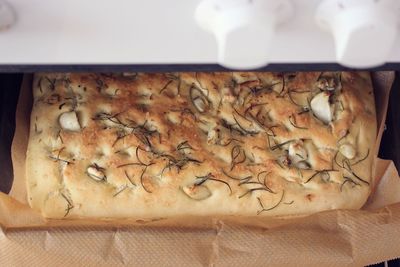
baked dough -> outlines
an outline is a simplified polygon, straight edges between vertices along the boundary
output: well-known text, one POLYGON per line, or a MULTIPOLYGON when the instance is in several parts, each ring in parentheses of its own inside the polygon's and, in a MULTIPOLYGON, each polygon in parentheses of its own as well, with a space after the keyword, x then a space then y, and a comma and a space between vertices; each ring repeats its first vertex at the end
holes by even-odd
POLYGON ((184 216, 282 216, 311 213, 333 209, 359 209, 366 201, 370 191, 373 154, 371 150, 376 138, 376 120, 373 91, 369 74, 362 72, 316 72, 302 73, 225 72, 221 73, 124 73, 120 74, 44 73, 35 75, 33 85, 34 101, 32 111, 29 144, 27 154, 27 188, 29 204, 48 218, 133 218, 137 219, 184 216))

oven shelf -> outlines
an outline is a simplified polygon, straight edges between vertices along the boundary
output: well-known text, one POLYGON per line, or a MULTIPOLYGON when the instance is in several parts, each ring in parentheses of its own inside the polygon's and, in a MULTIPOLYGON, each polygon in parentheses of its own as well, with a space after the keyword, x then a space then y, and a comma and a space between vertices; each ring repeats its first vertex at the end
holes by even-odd
MULTIPOLYGON (((0 64, 0 73, 16 73, 39 72, 121 72, 125 71, 150 72, 199 71, 233 71, 216 64, 137 64, 118 64, 114 65, 106 64, 56 64, 46 64, 34 65, 30 64, 18 65, 14 64, 8 65, 0 64)), ((348 68, 336 63, 330 63, 306 64, 302 63, 300 64, 294 63, 292 64, 271 64, 261 68, 255 69, 254 71, 288 72, 295 71, 352 71, 357 69, 348 68)), ((368 71, 400 71, 400 62, 396 63, 388 63, 378 67, 368 69, 368 71)))

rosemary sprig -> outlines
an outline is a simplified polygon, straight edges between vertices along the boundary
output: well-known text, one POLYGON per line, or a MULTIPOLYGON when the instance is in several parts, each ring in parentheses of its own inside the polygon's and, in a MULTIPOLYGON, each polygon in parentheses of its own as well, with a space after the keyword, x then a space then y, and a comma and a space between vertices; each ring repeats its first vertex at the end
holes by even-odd
POLYGON ((249 122, 252 123, 252 120, 248 119, 246 116, 239 113, 236 108, 233 107, 234 112, 240 117, 249 122))
POLYGON ((348 183, 350 183, 354 186, 358 186, 356 185, 360 186, 360 184, 355 182, 354 180, 349 177, 344 176, 344 178, 343 176, 344 180, 340 187, 340 192, 342 192, 342 190, 345 184, 348 183))
POLYGON ((55 157, 51 155, 48 157, 56 161, 57 163, 57 161, 66 163, 67 165, 72 164, 73 164, 73 162, 63 159, 60 158, 60 156, 62 152, 65 148, 66 147, 63 147, 60 149, 59 150, 56 157, 55 157))
POLYGON ((279 126, 271 126, 266 129, 267 130, 266 133, 268 137, 276 137, 276 135, 274 131, 273 132, 273 128, 277 128, 279 126))
POLYGON ((136 157, 139 163, 140 163, 145 166, 150 166, 148 165, 152 163, 149 163, 147 164, 142 161, 139 156, 139 150, 141 150, 147 152, 147 151, 141 148, 139 147, 141 146, 137 146, 135 152, 136 157))
POLYGON ((236 124, 242 132, 243 132, 250 135, 255 135, 259 133, 259 131, 253 131, 245 129, 238 121, 234 114, 233 113, 233 117, 236 123, 236 124))
POLYGON ((352 163, 349 160, 345 158, 342 161, 342 165, 338 163, 337 158, 339 151, 337 151, 334 157, 334 161, 336 164, 337 165, 342 168, 345 168, 345 162, 348 163, 349 166, 354 166, 360 163, 368 158, 370 152, 369 148, 365 156, 362 158, 352 163))
POLYGON ((168 87, 173 81, 174 80, 169 80, 161 89, 159 92, 159 94, 162 94, 164 90, 166 90, 168 87))
POLYGON ((139 141, 143 143, 146 147, 151 148, 152 146, 152 142, 151 144, 150 139, 148 138, 158 131, 152 131, 148 130, 142 126, 138 126, 138 127, 132 129, 132 132, 139 141))
POLYGON ((66 103, 65 102, 59 105, 59 110, 61 110, 66 103))
POLYGON ((241 185, 255 184, 261 186, 259 187, 250 189, 240 196, 238 197, 241 198, 247 195, 248 194, 250 194, 255 191, 266 191, 273 194, 277 194, 269 188, 266 183, 266 179, 269 173, 270 172, 264 171, 262 171, 257 174, 257 181, 250 181, 251 178, 247 180, 244 180, 239 183, 239 187, 241 185), (265 174, 263 181, 261 183, 260 176, 264 175, 265 174))
POLYGON ((179 170, 178 171, 182 169, 186 164, 190 163, 190 162, 199 164, 202 163, 202 162, 196 159, 191 158, 187 157, 186 157, 179 159, 175 161, 171 161, 167 166, 167 168, 174 167, 175 167, 179 170))
MULTIPOLYGON (((180 94, 181 84, 182 83, 181 79, 179 75, 176 75, 172 73, 166 73, 165 76, 166 78, 170 79, 171 83, 173 81, 178 81, 176 91, 177 89, 176 95, 179 95, 180 94)), ((169 86, 169 82, 165 87, 165 89, 169 86)), ((162 93, 161 91, 164 91, 162 90, 160 91, 160 95, 162 93)))
POLYGON ((61 98, 62 97, 58 94, 55 93, 53 94, 49 97, 47 98, 45 102, 50 105, 56 104, 56 103, 60 102, 61 98))
POLYGON ((105 121, 107 120, 116 124, 118 124, 125 127, 126 125, 123 123, 121 121, 118 117, 119 115, 123 113, 124 112, 120 112, 113 114, 105 112, 101 112, 97 114, 92 118, 92 119, 96 121, 105 121))
POLYGON ((285 169, 285 167, 280 160, 275 160, 275 161, 277 164, 281 169, 285 169))
POLYGON ((128 174, 126 170, 124 172, 126 177, 130 183, 134 186, 137 186, 132 180, 131 178, 128 174))
POLYGON ((184 150, 183 151, 186 149, 195 150, 188 142, 187 139, 186 141, 184 141, 178 144, 178 145, 176 149, 178 151, 184 150))
POLYGON ((302 110, 303 111, 298 112, 297 115, 300 115, 310 112, 310 108, 308 107, 304 107, 303 105, 302 110))
POLYGON ((313 179, 318 175, 320 175, 324 174, 330 177, 330 172, 338 172, 338 170, 332 170, 334 169, 330 170, 326 169, 327 170, 321 170, 317 171, 307 179, 304 183, 305 184, 309 182, 313 179))
POLYGON ((247 195, 250 194, 255 191, 266 191, 271 192, 271 191, 264 187, 260 187, 256 188, 252 188, 248 190, 237 198, 240 198, 238 199, 242 198, 247 195))
POLYGON ((119 141, 123 139, 127 136, 129 135, 127 134, 123 131, 117 131, 117 136, 114 142, 113 141, 112 147, 114 147, 118 142, 119 141))
POLYGON ((240 177, 236 177, 229 174, 223 169, 221 169, 221 172, 227 177, 234 180, 239 181, 238 186, 246 185, 250 185, 252 184, 260 186, 258 187, 249 189, 246 192, 239 196, 239 198, 242 198, 248 194, 250 194, 255 191, 266 191, 270 193, 275 194, 275 192, 270 189, 266 184, 266 178, 269 173, 267 171, 263 171, 257 174, 257 181, 252 181, 250 180, 254 177, 250 175, 242 178, 240 177), (264 182, 261 182, 260 177, 265 174, 263 181, 264 182))
MULTIPOLYGON (((249 102, 250 102, 252 97, 254 97, 254 94, 250 91, 248 91, 247 94, 243 97, 241 97, 240 93, 237 97, 236 103, 239 105, 243 106, 243 107, 249 102), (247 100, 251 99, 250 100, 250 101, 247 100)), ((242 90, 243 93, 246 93, 246 92, 242 90)))
POLYGON ((129 166, 143 166, 147 167, 153 165, 154 163, 145 164, 140 162, 131 162, 133 163, 128 163, 122 164, 117 166, 117 168, 121 168, 129 166))
POLYGON ((162 157, 169 159, 166 165, 164 167, 161 172, 161 177, 164 172, 167 169, 171 170, 173 167, 177 169, 178 173, 182 170, 184 166, 185 166, 189 163, 199 164, 203 163, 199 160, 188 157, 186 154, 181 155, 180 159, 179 157, 178 159, 168 154, 165 154, 163 153, 157 156, 162 157))
POLYGON ((292 93, 306 93, 311 92, 310 90, 306 90, 302 91, 291 90, 289 87, 287 92, 289 100, 295 105, 300 107, 304 107, 303 106, 295 101, 294 100, 292 96, 292 93))
POLYGON ((244 135, 244 133, 232 126, 235 124, 232 124, 228 123, 225 119, 221 119, 221 126, 229 130, 232 135, 232 132, 237 131, 240 135, 244 135))
POLYGON ((224 142, 226 143, 217 142, 216 144, 222 146, 227 146, 229 145, 234 141, 241 143, 245 143, 243 141, 235 138, 229 138, 228 141, 224 142))
POLYGON ((124 186, 120 188, 117 192, 113 194, 113 197, 115 197, 121 193, 129 187, 126 185, 124 185, 124 186))
POLYGON ((272 91, 272 88, 276 85, 283 83, 280 81, 281 82, 277 82, 270 85, 268 85, 264 87, 254 87, 250 89, 254 96, 257 96, 264 92, 272 91))
POLYGON ((292 115, 290 116, 289 117, 289 121, 292 126, 296 128, 301 129, 307 130, 309 128, 305 127, 302 127, 297 125, 295 121, 295 117, 292 115))
POLYGON ((324 71, 320 72, 319 76, 317 77, 317 81, 319 81, 323 78, 324 72, 322 72, 324 71))
POLYGON ((61 193, 61 196, 66 200, 67 204, 67 206, 65 210, 64 218, 69 214, 70 210, 74 208, 74 205, 73 205, 71 200, 63 193, 61 193))
POLYGON ((345 169, 350 173, 358 180, 363 183, 369 185, 370 183, 362 178, 353 171, 352 166, 353 166, 363 161, 368 158, 369 154, 369 150, 368 149, 366 156, 353 163, 351 163, 349 159, 345 158, 343 158, 342 163, 342 165, 339 164, 337 160, 337 157, 339 153, 339 151, 337 151, 334 157, 334 162, 340 167, 345 169))
POLYGON ((215 178, 215 176, 210 173, 206 174, 208 175, 202 176, 196 176, 196 180, 197 179, 199 180, 195 182, 195 186, 197 186, 201 185, 207 181, 212 181, 219 182, 224 184, 229 188, 230 194, 232 194, 232 190, 230 184, 225 181, 215 178))
POLYGON ((346 159, 346 160, 343 161, 343 165, 345 169, 351 173, 356 179, 363 183, 367 185, 369 185, 369 182, 365 180, 359 176, 352 170, 351 166, 350 161, 346 159))
POLYGON ((130 146, 122 148, 122 149, 117 150, 113 153, 118 154, 120 154, 118 153, 129 155, 126 150, 132 147, 134 147, 134 145, 130 145, 130 146))
MULTIPOLYGON (((272 123, 272 119, 269 116, 269 112, 271 111, 267 111, 266 114, 262 115, 261 114, 261 109, 259 109, 256 114, 255 116, 252 114, 248 112, 244 114, 244 116, 249 122, 253 122, 257 124, 259 128, 260 128, 267 132, 271 130, 271 128, 275 127, 277 126, 266 127, 265 122, 266 118, 268 118, 272 123), (247 117, 250 117, 250 119, 247 119, 247 117), (261 115, 261 119, 260 117, 261 115)), ((260 133, 257 131, 253 131, 253 132, 249 134, 253 134, 260 133)), ((236 121, 236 118, 235 119, 236 121)))
POLYGON ((141 174, 140 177, 140 182, 144 190, 148 193, 152 193, 152 191, 148 190, 144 185, 143 181, 143 177, 145 173, 146 172, 149 165, 146 165, 144 169, 143 169, 141 174))
POLYGON ((283 202, 283 204, 288 205, 290 205, 294 203, 294 200, 293 200, 289 202, 283 202))
POLYGON ((240 182, 244 181, 248 181, 253 177, 251 176, 247 176, 242 178, 234 176, 233 176, 229 174, 223 169, 221 169, 221 172, 227 177, 231 179, 240 181, 240 182))
POLYGON ((339 153, 339 149, 335 154, 334 159, 333 157, 333 161, 337 164, 336 165, 342 168, 344 168, 344 165, 340 165, 337 160, 337 157, 339 153))
POLYGON ((246 117, 248 113, 249 112, 256 107, 257 107, 269 104, 268 102, 265 102, 261 103, 251 104, 250 106, 245 109, 244 113, 244 117, 246 117))
POLYGON ((292 142, 296 140, 290 140, 283 142, 275 145, 271 147, 270 145, 269 149, 273 151, 279 148, 279 149, 283 146, 292 142))
POLYGON ((269 211, 274 209, 279 206, 279 205, 283 200, 285 192, 286 191, 282 191, 282 194, 280 200, 276 204, 269 208, 265 208, 264 204, 262 202, 260 197, 257 197, 257 199, 259 203, 260 207, 261 205, 261 210, 258 211, 257 214, 258 215, 262 213, 263 212, 269 211))
POLYGON ((351 166, 357 165, 359 163, 367 159, 369 155, 370 151, 369 148, 365 156, 357 161, 353 163, 351 163, 351 166))
MULTIPOLYGON (((133 134, 139 141, 143 143, 146 147, 151 148, 152 146, 151 141, 150 143, 149 137, 152 137, 158 131, 154 130, 150 130, 146 128, 147 120, 141 125, 135 125, 130 119, 130 124, 126 124, 121 121, 117 116, 123 112, 121 112, 116 114, 101 113, 97 114, 93 119, 94 120, 108 120, 124 128, 126 128, 130 129, 130 133, 129 134, 133 134)), ((117 135, 117 139, 115 142, 129 135, 124 133, 125 134, 119 134, 122 136, 118 137, 117 135)))
MULTIPOLYGON (((260 176, 265 174, 263 181, 263 183, 267 188, 266 183, 266 177, 271 173, 266 171, 262 171, 258 173, 257 176, 257 180, 260 184, 261 183, 260 178, 260 176)), ((272 192, 270 193, 273 193, 272 190, 268 189, 272 192)))
POLYGON ((230 168, 231 172, 235 166, 244 162, 245 162, 247 157, 245 152, 241 147, 240 145, 236 145, 232 148, 231 153, 231 170, 230 168))
POLYGON ((64 144, 63 138, 62 138, 61 134, 62 130, 60 129, 57 134, 56 138, 59 138, 62 144, 64 144))

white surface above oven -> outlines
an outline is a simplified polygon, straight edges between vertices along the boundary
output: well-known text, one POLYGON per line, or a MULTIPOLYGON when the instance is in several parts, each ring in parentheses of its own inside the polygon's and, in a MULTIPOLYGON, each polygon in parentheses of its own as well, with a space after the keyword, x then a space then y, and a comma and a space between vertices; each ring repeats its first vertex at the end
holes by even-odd
POLYGON ((314 63, 337 62, 354 67, 372 67, 383 62, 400 62, 400 38, 397 18, 400 16, 400 0, 345 0, 285 0, 283 6, 277 4, 276 0, 145 0, 56 0, 7 0, 13 6, 17 18, 15 24, 0 33, 0 64, 202 64, 219 63, 232 68, 258 67, 271 63, 314 63), (279 14, 283 7, 284 15, 279 14), (201 2, 203 8, 197 8, 201 2))

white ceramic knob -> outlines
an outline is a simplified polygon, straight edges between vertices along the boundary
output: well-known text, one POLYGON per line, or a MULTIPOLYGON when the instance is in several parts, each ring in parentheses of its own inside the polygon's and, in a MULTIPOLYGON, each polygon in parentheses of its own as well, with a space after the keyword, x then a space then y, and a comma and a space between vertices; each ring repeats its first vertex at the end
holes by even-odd
POLYGON ((395 42, 397 36, 400 1, 396 0, 348 0, 344 1, 338 0, 324 0, 317 9, 316 18, 318 24, 323 28, 332 32, 335 42, 337 62, 350 67, 359 67, 364 68, 378 66, 386 62, 395 42))
POLYGON ((293 12, 293 8, 289 0, 203 0, 197 8, 195 15, 196 20, 203 29, 215 35, 218 47, 218 63, 226 67, 239 69, 256 68, 267 65, 269 61, 269 50, 270 44, 274 37, 276 26, 290 17, 293 12))
POLYGON ((15 23, 15 13, 11 5, 8 3, 4 1, 0 0, 0 31, 3 30, 7 29, 15 23))

